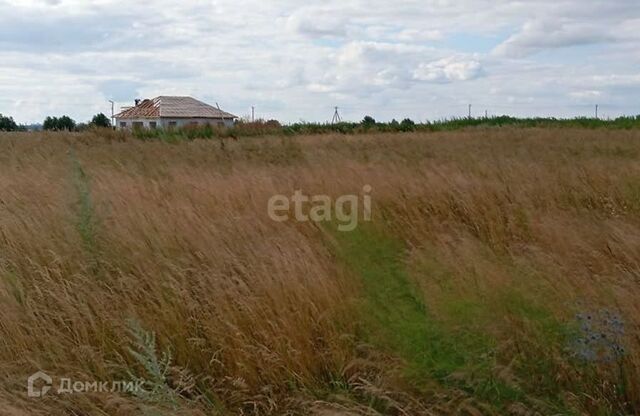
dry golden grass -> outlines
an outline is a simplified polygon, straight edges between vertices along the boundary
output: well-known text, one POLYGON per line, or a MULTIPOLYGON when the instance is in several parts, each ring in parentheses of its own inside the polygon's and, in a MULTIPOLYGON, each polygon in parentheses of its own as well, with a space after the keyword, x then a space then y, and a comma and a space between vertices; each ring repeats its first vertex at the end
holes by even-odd
MULTIPOLYGON (((640 162, 640 131, 488 129, 432 134, 250 138, 235 142, 197 141, 174 144, 137 141, 122 135, 74 134, 0 134, 0 410, 9 415, 72 414, 419 414, 625 414, 640 413, 640 162), (427 310, 417 312, 449 347, 460 350, 449 365, 426 364, 384 339, 367 319, 367 308, 374 308, 364 277, 373 272, 351 259, 367 249, 370 228, 401 244, 399 266, 427 310), (308 223, 276 223, 267 216, 267 200, 274 194, 291 195, 296 188, 308 194, 359 194, 366 183, 373 187, 374 221, 358 230, 365 243, 341 256, 343 239, 327 227, 308 223), (95 393, 26 398, 26 378, 41 368, 56 379, 116 380, 150 376, 132 354, 131 322, 156 335, 158 354, 170 349, 173 363, 166 380, 167 396, 151 400, 124 394, 95 393), (569 352, 575 313, 606 309, 620 313, 625 322, 624 356, 616 363, 578 361, 569 352)), ((389 322, 391 330, 408 331, 401 322, 389 322)), ((392 288, 386 295, 391 307, 395 299, 392 288)), ((423 348, 437 354, 435 343, 423 348)))

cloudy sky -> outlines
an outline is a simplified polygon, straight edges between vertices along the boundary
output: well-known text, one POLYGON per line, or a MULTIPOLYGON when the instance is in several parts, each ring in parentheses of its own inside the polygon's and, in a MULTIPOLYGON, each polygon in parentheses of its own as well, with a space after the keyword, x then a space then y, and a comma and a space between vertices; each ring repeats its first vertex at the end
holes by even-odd
POLYGON ((419 120, 465 115, 471 103, 474 115, 494 114, 575 116, 593 114, 595 104, 600 104, 602 115, 640 114, 640 0, 331 0, 302 2, 291 0, 149 0, 142 2, 115 0, 0 0, 0 111, 23 123, 40 122, 45 116, 67 114, 82 122, 98 112, 110 113, 109 99, 117 101, 116 110, 138 98, 150 98, 160 95, 192 95, 241 116, 248 115, 253 104, 258 116, 286 121, 328 121, 336 105, 345 119, 358 120, 367 114, 381 120, 409 117, 419 120))

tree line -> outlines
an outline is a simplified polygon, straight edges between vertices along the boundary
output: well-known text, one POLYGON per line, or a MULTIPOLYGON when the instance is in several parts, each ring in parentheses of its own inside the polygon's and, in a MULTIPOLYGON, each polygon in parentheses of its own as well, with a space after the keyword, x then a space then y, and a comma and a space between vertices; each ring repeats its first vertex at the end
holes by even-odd
MULTIPOLYGON (((65 115, 59 117, 53 116, 46 117, 42 124, 42 129, 49 131, 81 131, 88 128, 111 128, 111 122, 109 117, 102 113, 97 113, 89 123, 78 123, 70 117, 65 115)), ((25 131, 28 129, 26 125, 18 125, 12 117, 0 114, 0 131, 25 131)))
MULTIPOLYGON (((500 127, 509 126, 527 128, 535 127, 552 128, 595 128, 640 129, 640 116, 624 116, 613 119, 603 119, 582 117, 561 119, 555 118, 519 118, 508 116, 500 116, 473 118, 455 118, 421 122, 417 123, 407 118, 401 121, 379 122, 369 115, 359 122, 321 123, 303 122, 283 125, 275 120, 259 120, 254 122, 238 121, 234 127, 221 129, 210 126, 189 126, 178 129, 137 129, 133 134, 143 139, 167 138, 172 140, 177 137, 183 137, 189 139, 197 138, 254 136, 271 135, 302 135, 330 133, 353 134, 378 132, 382 133, 393 132, 426 132, 454 130, 477 127, 500 127)), ((68 116, 54 117, 47 117, 42 126, 42 130, 61 131, 80 131, 90 128, 111 128, 111 121, 105 114, 99 113, 94 116, 90 122, 78 124, 68 116)), ((0 131, 26 131, 27 126, 17 124, 12 117, 0 115, 0 131)))

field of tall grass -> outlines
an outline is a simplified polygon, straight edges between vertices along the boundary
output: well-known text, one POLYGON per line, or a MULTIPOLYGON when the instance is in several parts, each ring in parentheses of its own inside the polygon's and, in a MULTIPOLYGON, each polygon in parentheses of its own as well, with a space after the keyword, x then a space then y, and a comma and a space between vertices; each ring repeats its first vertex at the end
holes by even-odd
POLYGON ((502 127, 443 132, 373 133, 360 135, 282 136, 169 142, 136 139, 125 133, 0 133, 0 414, 5 415, 420 415, 640 415, 640 131, 502 127), (361 194, 364 185, 372 186, 373 219, 351 232, 338 232, 336 223, 274 222, 267 213, 268 198, 300 190, 309 195, 361 194), (131 392, 48 393, 42 398, 27 397, 27 378, 38 370, 48 373, 56 388, 62 379, 84 382, 145 379, 142 389, 131 392))
POLYGON ((269 135, 276 136, 320 135, 327 134, 364 135, 387 133, 411 132, 420 133, 451 131, 472 128, 488 128, 503 127, 522 128, 585 129, 603 129, 628 130, 640 128, 640 115, 636 116, 623 116, 613 119, 588 118, 584 117, 559 119, 555 118, 519 118, 508 116, 499 116, 479 118, 454 118, 420 122, 416 123, 410 119, 405 119, 400 122, 394 119, 390 122, 379 122, 368 116, 359 122, 321 123, 302 122, 284 125, 275 120, 250 122, 240 121, 231 128, 218 128, 210 126, 191 126, 175 129, 137 129, 132 133, 136 138, 144 140, 158 140, 168 142, 174 142, 199 138, 227 138, 256 137, 269 135))

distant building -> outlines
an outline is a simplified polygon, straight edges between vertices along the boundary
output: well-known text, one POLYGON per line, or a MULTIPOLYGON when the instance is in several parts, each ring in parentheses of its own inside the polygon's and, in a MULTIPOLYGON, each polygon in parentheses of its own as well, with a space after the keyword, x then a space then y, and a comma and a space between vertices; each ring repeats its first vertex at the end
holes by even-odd
POLYGON ((134 107, 126 108, 115 116, 117 129, 147 128, 151 129, 181 127, 192 125, 208 125, 224 127, 231 127, 238 117, 190 97, 162 96, 153 99, 137 100, 134 107))

